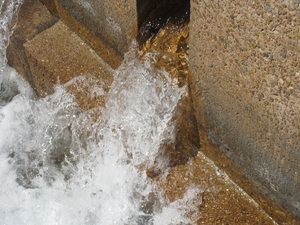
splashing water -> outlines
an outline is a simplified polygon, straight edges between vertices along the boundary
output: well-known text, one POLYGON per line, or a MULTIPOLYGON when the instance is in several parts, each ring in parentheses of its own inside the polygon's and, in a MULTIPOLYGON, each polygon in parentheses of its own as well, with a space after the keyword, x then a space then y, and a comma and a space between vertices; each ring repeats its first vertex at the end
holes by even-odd
MULTIPOLYGON (((38 225, 57 224, 88 225, 97 224, 102 225, 115 224, 119 225, 174 224, 191 224, 193 221, 185 216, 195 206, 191 201, 200 192, 195 189, 188 190, 184 198, 171 203, 146 174, 146 169, 154 166, 155 160, 159 153, 162 142, 167 139, 171 141, 175 125, 170 122, 179 100, 186 88, 172 85, 167 73, 153 69, 150 64, 143 64, 136 58, 134 49, 126 55, 124 62, 115 72, 114 81, 109 92, 105 92, 101 87, 96 87, 98 94, 106 97, 106 106, 97 109, 101 115, 97 121, 93 120, 90 112, 81 110, 74 100, 72 95, 66 91, 67 87, 73 84, 74 80, 64 85, 57 86, 55 93, 39 100, 28 84, 11 67, 6 67, 5 51, 11 31, 7 28, 21 1, 1 2, 1 27, 0 36, 1 50, 0 63, 3 68, 0 98, 0 224, 15 225, 29 224, 38 225)), ((86 77, 76 78, 84 82, 86 77)), ((167 161, 165 165, 155 165, 162 167, 167 166, 167 161)))
POLYGON ((6 55, 6 47, 7 49, 9 43, 9 39, 12 34, 13 28, 15 25, 15 23, 13 23, 13 18, 23 1, 24 0, 1 0, 0 5, 0 84, 2 80, 2 74, 7 62, 6 55))
POLYGON ((0 128, 0 177, 2 185, 0 189, 0 224, 7 224, 181 224, 190 224, 190 220, 184 216, 189 206, 183 204, 194 197, 197 191, 189 191, 185 199, 180 202, 169 203, 158 190, 152 180, 146 176, 145 170, 138 169, 141 164, 148 168, 152 166, 160 148, 160 143, 166 138, 166 133, 171 133, 173 128, 170 122, 174 109, 184 90, 171 85, 162 78, 160 74, 155 74, 151 68, 146 68, 136 59, 127 60, 115 73, 115 80, 107 96, 107 104, 105 108, 98 108, 102 115, 96 123, 90 118, 88 112, 82 112, 62 86, 56 88, 56 93, 43 99, 35 99, 31 89, 18 76, 13 69, 6 68, 4 81, 13 85, 18 90, 11 92, 14 96, 2 101, 0 128))

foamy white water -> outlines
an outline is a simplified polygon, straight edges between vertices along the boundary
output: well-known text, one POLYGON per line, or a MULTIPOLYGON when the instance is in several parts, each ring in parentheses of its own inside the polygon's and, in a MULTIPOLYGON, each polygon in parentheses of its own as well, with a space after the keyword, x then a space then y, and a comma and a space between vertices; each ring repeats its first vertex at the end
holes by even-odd
MULTIPOLYGON (((37 98, 28 84, 11 67, 6 67, 1 77, 0 96, 0 224, 15 225, 68 225, 96 224, 103 225, 182 224, 189 224, 193 222, 184 215, 195 206, 191 202, 198 192, 195 188, 188 190, 184 198, 171 203, 147 176, 145 169, 153 166, 164 140, 172 141, 174 125, 170 122, 179 100, 184 92, 184 88, 171 85, 166 72, 154 70, 151 66, 140 62, 133 52, 127 54, 126 59, 115 73, 115 79, 108 93, 96 86, 94 94, 103 95, 107 98, 106 107, 96 109, 101 115, 96 122, 91 119, 90 112, 83 112, 75 102, 72 95, 66 92, 65 88, 68 84, 56 87, 55 93, 42 99, 37 98)), ((5 55, 6 45, 1 45, 1 62, 6 62, 5 55)), ((161 159, 158 167, 165 169, 168 159, 161 159)), ((84 82, 87 77, 78 78, 69 83, 84 82)), ((9 1, 12 5, 16 6, 21 1, 9 1)), ((11 31, 0 38, 9 38, 11 31)), ((6 10, 9 16, 16 10, 6 10)))
POLYGON ((6 55, 6 49, 9 43, 9 39, 12 34, 16 19, 13 24, 13 17, 16 16, 16 13, 18 10, 23 1, 24 0, 1 0, 0 3, 0 84, 1 82, 1 75, 5 67, 7 62, 6 55))
POLYGON ((170 203, 147 176, 145 170, 138 169, 140 164, 147 168, 152 166, 158 154, 162 141, 167 138, 171 141, 173 126, 170 122, 173 113, 184 89, 171 85, 150 67, 147 68, 136 59, 130 56, 115 73, 115 80, 109 93, 104 93, 107 97, 107 108, 98 108, 102 115, 96 123, 89 116, 89 112, 82 112, 73 100, 72 96, 65 91, 63 86, 57 87, 55 93, 43 99, 37 99, 28 85, 10 68, 6 68, 1 92, 0 127, 0 178, 1 182, 0 193, 0 224, 117 224, 188 224, 192 222, 184 216, 185 212, 194 205, 186 204, 196 195, 197 191, 189 191, 185 199, 170 203))

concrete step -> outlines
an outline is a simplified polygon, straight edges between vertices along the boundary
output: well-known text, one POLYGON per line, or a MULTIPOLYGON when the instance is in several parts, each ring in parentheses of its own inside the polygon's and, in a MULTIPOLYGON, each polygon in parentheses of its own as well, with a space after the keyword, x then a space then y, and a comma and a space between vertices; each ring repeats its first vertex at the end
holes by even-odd
MULTIPOLYGON (((67 15, 61 16, 65 22, 56 20, 37 0, 26 0, 20 12, 19 19, 19 24, 16 29, 10 46, 8 50, 9 63, 31 82, 39 96, 44 97, 53 93, 56 85, 61 84, 66 86, 68 91, 74 95, 77 102, 84 110, 89 110, 105 104, 105 97, 94 92, 92 87, 101 87, 104 91, 108 90, 113 80, 113 69, 120 61, 120 57, 117 64, 107 63, 92 49, 86 43, 86 39, 84 39, 71 29, 72 19, 67 15)), ((172 201, 182 197, 187 187, 191 185, 199 187, 202 191, 199 197, 199 210, 201 214, 197 224, 276 224, 274 220, 251 198, 241 189, 220 169, 207 157, 201 153, 193 158, 194 151, 188 151, 184 149, 186 141, 194 140, 194 145, 199 142, 198 133, 194 139, 195 124, 190 125, 194 120, 189 114, 193 113, 192 108, 182 109, 182 118, 178 133, 183 136, 177 138, 182 140, 177 143, 176 151, 172 151, 168 154, 174 158, 172 167, 169 171, 169 175, 165 178, 155 173, 151 174, 172 201), (185 157, 184 163, 181 161, 185 157)), ((186 59, 185 53, 187 50, 184 43, 177 43, 177 41, 182 42, 189 37, 180 33, 174 44, 172 37, 165 33, 157 36, 168 41, 159 46, 163 46, 170 50, 167 54, 167 60, 172 59, 167 71, 176 76, 179 85, 183 85, 188 75, 188 60, 176 61, 180 58, 186 59), (173 69, 180 64, 180 70, 173 69)), ((200 149, 204 152, 216 152, 208 139, 201 137, 200 149)), ((164 69, 166 59, 161 57, 156 66, 160 69, 164 69)), ((58 7, 58 14, 64 15, 64 11, 58 7)), ((83 30, 84 35, 92 34, 83 30)), ((298 224, 293 222, 285 224, 298 224)))
MULTIPOLYGON (((81 76, 88 80, 98 80, 93 85, 101 84, 102 88, 106 90, 108 89, 113 80, 113 71, 110 66, 106 63, 81 39, 70 29, 63 23, 60 21, 51 27, 24 44, 28 62, 36 88, 37 94, 41 97, 54 93, 54 86, 60 84, 65 84, 73 79, 81 76)), ((103 96, 96 96, 88 92, 93 88, 88 86, 88 84, 83 83, 80 85, 76 82, 67 88, 75 95, 76 100, 82 108, 87 110, 100 105, 104 105, 103 96)))
POLYGON ((10 39, 10 43, 7 49, 7 53, 8 63, 18 71, 18 73, 31 83, 32 86, 34 86, 29 66, 27 62, 27 58, 23 44, 30 40, 41 32, 53 25, 57 20, 48 10, 46 7, 37 0, 25 0, 19 11, 18 16, 13 19, 18 20, 12 36, 10 39))
MULTIPOLYGON (((219 224, 252 225, 268 225, 277 224, 250 196, 231 180, 225 172, 215 165, 215 163, 199 151, 197 156, 186 164, 173 167, 169 170, 169 174, 166 176, 157 177, 156 181, 171 201, 183 198, 184 194, 189 187, 195 187, 200 189, 201 194, 199 194, 196 204, 198 207, 200 217, 196 219, 196 224, 215 225, 219 224)), ((201 149, 208 151, 212 151, 214 146, 208 143, 201 143, 201 149)), ((297 224, 295 223, 287 223, 290 224, 297 224)))

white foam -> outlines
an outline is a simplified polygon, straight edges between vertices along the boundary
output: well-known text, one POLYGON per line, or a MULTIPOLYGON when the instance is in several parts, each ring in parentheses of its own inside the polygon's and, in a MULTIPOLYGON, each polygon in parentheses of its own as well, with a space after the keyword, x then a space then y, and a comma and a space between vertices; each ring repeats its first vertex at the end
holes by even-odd
POLYGON ((17 21, 12 19, 14 18, 13 17, 18 15, 16 13, 18 10, 23 1, 24 0, 4 0, 0 1, 0 85, 2 81, 2 75, 3 70, 5 67, 7 62, 6 55, 6 47, 7 49, 9 43, 9 39, 13 32, 13 29, 15 25, 16 24, 12 23, 17 21))
POLYGON ((188 224, 193 222, 184 216, 188 208, 193 206, 190 201, 196 194, 187 196, 182 200, 170 203, 157 188, 150 178, 146 176, 145 170, 138 169, 142 165, 144 169, 152 167, 160 149, 161 142, 166 138, 172 139, 174 126, 170 122, 178 101, 184 92, 184 88, 179 88, 170 84, 167 77, 163 78, 165 73, 143 65, 133 56, 129 54, 123 65, 115 72, 115 79, 109 93, 99 93, 108 96, 106 107, 98 109, 102 115, 96 123, 91 120, 88 112, 82 112, 72 98, 62 86, 58 86, 55 93, 43 99, 36 99, 25 82, 15 82, 15 72, 9 69, 7 83, 15 83, 17 87, 14 97, 4 104, 0 110, 2 117, 0 124, 0 161, 1 169, 0 178, 2 185, 0 189, 0 224, 52 224, 98 224, 102 225, 113 224, 188 224))
MULTIPOLYGON (((171 85, 166 72, 154 70, 149 62, 144 66, 134 56, 135 49, 127 55, 125 61, 115 74, 115 80, 109 93, 105 93, 102 87, 95 86, 91 87, 91 94, 96 97, 102 95, 108 98, 105 108, 98 107, 101 115, 97 122, 93 121, 88 112, 82 112, 68 92, 63 88, 77 82, 93 83, 93 76, 79 77, 63 86, 57 86, 54 94, 38 100, 30 87, 12 68, 6 67, 2 73, 6 63, 6 50, 13 26, 12 19, 23 0, 10 0, 0 2, 0 165, 0 224, 13 225, 83 225, 97 225, 183 224, 188 224, 193 221, 185 217, 185 213, 194 206, 190 199, 195 198, 197 191, 190 192, 181 200, 170 203, 146 175, 145 168, 152 167, 160 149, 161 142, 165 139, 172 140, 174 127, 170 120, 184 89, 171 85)), ((158 166, 164 167, 168 164, 158 166)))

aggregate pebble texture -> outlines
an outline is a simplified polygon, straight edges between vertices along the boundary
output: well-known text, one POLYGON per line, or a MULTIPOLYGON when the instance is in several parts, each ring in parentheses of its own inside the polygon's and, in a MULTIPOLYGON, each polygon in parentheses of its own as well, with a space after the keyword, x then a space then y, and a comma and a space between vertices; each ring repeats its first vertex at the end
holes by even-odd
POLYGON ((41 98, 53 93, 55 85, 67 83, 76 77, 83 77, 84 82, 80 82, 80 79, 71 81, 73 82, 67 87, 75 97, 76 100, 82 108, 88 110, 104 104, 104 100, 103 96, 93 92, 93 87, 100 86, 104 89, 104 92, 108 90, 113 80, 113 71, 110 66, 103 61, 97 54, 70 29, 60 21, 54 25, 41 33, 31 40, 24 44, 30 68, 36 88, 37 93, 41 98))
POLYGON ((194 106, 199 126, 208 133, 211 140, 218 145, 227 156, 252 180, 259 183, 287 209, 292 211, 294 215, 300 217, 300 81, 300 4, 298 0, 268 0, 264 1, 226 0, 222 1, 214 0, 209 1, 199 0, 191 0, 190 41, 190 68, 191 72, 190 81, 194 106))
POLYGON ((69 11, 56 1, 55 0, 56 10, 61 21, 62 21, 78 35, 85 42, 105 61, 114 69, 115 69, 119 67, 123 59, 122 55, 115 47, 108 44, 107 41, 100 37, 93 31, 87 28, 84 24, 79 21, 73 16, 71 14, 69 11))
MULTIPOLYGON (((204 154, 201 152, 215 152, 218 147, 210 143, 205 133, 203 132, 198 133, 191 102, 190 94, 187 86, 187 92, 180 103, 178 109, 181 114, 175 114, 173 119, 177 124, 176 140, 173 147, 164 145, 164 149, 171 163, 169 170, 161 173, 156 173, 151 170, 147 172, 162 189, 171 202, 182 198, 189 188, 197 188, 201 191, 193 201, 197 207, 196 212, 192 209, 187 211, 187 216, 191 217, 195 224, 199 224, 213 225, 217 224, 256 225, 270 225, 277 224, 275 220, 268 215, 249 195, 235 184, 228 175, 204 154), (201 137, 200 150, 199 149, 199 136, 201 137)), ((189 25, 177 26, 169 24, 162 29, 156 36, 147 41, 140 51, 140 56, 142 60, 153 63, 156 68, 169 72, 173 85, 183 86, 187 84, 189 74, 188 65, 189 65, 188 54, 189 48, 188 44, 189 32, 189 25)), ((234 169, 232 165, 227 159, 218 155, 222 164, 234 169)), ((270 202, 266 202, 267 206, 270 206, 270 202)), ((297 224, 290 220, 290 224, 297 224)))
POLYGON ((96 0, 56 0, 58 4, 65 8, 73 17, 84 25, 98 36, 105 40, 106 44, 114 48, 122 55, 127 52, 131 43, 135 37, 137 33, 137 19, 136 0, 113 0, 115 1, 108 0, 104 0, 100 1, 96 0))
POLYGON ((199 213, 199 218, 194 218, 195 224, 200 225, 200 224, 211 225, 221 224, 250 225, 273 225, 278 224, 270 217, 244 192, 235 184, 233 183, 223 171, 218 169, 213 162, 206 157, 203 153, 200 152, 195 158, 185 165, 181 165, 171 168, 168 175, 156 178, 156 181, 162 188, 171 201, 182 198, 186 190, 191 187, 196 187, 200 189, 201 193, 195 201, 197 202, 199 213))
POLYGON ((25 0, 19 10, 18 16, 13 19, 18 20, 17 25, 11 38, 10 39, 10 45, 8 46, 7 53, 8 63, 17 70, 19 74, 20 74, 34 86, 34 84, 30 70, 27 62, 25 50, 23 44, 30 40, 38 34, 53 25, 57 20, 55 17, 53 17, 46 7, 41 4, 38 0, 25 0))
MULTIPOLYGON (((174 85, 184 85, 189 76, 187 55, 188 51, 187 41, 190 37, 190 60, 193 66, 191 70, 192 74, 191 84, 193 100, 188 89, 186 95, 187 99, 180 110, 180 114, 174 116, 183 118, 178 122, 178 141, 176 152, 171 149, 170 156, 174 158, 171 168, 167 177, 163 177, 159 172, 150 171, 148 175, 152 177, 160 184, 171 201, 182 197, 186 187, 195 185, 201 188, 202 192, 199 197, 199 209, 201 217, 197 220, 197 224, 276 224, 250 197, 237 186, 201 152, 196 157, 199 143, 199 135, 201 139, 200 148, 203 152, 216 154, 222 161, 223 156, 217 153, 218 147, 211 145, 204 132, 200 131, 200 135, 194 133, 198 130, 194 125, 193 108, 190 107, 190 102, 197 100, 194 105, 197 113, 199 128, 205 128, 210 136, 214 131, 210 118, 206 116, 200 117, 205 113, 202 95, 196 95, 204 91, 210 99, 216 99, 220 102, 209 105, 212 110, 224 101, 234 109, 237 105, 242 106, 256 103, 254 96, 252 102, 247 98, 248 92, 243 93, 244 88, 234 89, 235 79, 244 81, 244 77, 237 79, 234 75, 240 69, 237 65, 242 58, 235 48, 225 56, 225 47, 208 44, 215 39, 205 36, 208 30, 203 28, 212 17, 207 17, 203 20, 204 13, 198 15, 200 9, 195 4, 200 2, 194 1, 192 11, 191 36, 188 35, 188 27, 183 28, 183 31, 171 30, 163 30, 158 34, 159 40, 151 43, 148 47, 153 50, 154 46, 162 50, 156 54, 157 69, 166 69, 173 77, 174 85), (211 62, 217 63, 220 56, 225 61, 235 60, 230 74, 224 66, 218 69, 214 75, 211 62), (223 50, 212 55, 210 47, 223 50), (200 90, 199 80, 211 86, 202 85, 200 90), (238 103, 236 98, 244 98, 238 103), (187 141, 191 141, 192 145, 186 145, 187 141), (201 35, 197 32, 206 32, 201 35), (225 88, 219 91, 218 87, 225 88), (227 88, 232 88, 232 92, 227 88), (183 148, 188 146, 188 150, 183 148)), ((106 63, 71 29, 60 21, 31 40, 24 44, 30 69, 38 94, 42 97, 52 93, 55 85, 68 83, 72 78, 85 77, 84 84, 78 78, 68 86, 68 90, 75 95, 76 100, 82 108, 88 110, 104 104, 105 100, 101 94, 93 92, 93 84, 98 83, 104 90, 108 90, 112 79, 112 68, 106 63)), ((224 110, 224 119, 229 117, 237 123, 236 128, 245 123, 250 126, 242 126, 243 129, 252 129, 258 126, 254 116, 250 123, 246 123, 249 110, 245 113, 240 112, 240 117, 231 117, 230 111, 224 110)), ((278 224, 285 224, 298 225, 297 221, 288 219, 284 214, 278 224)), ((298 60, 293 58, 296 48, 287 48, 287 62, 298 60)), ((263 76, 248 72, 248 76, 252 75, 254 80, 263 79, 263 76)), ((215 29, 226 29, 225 22, 213 27, 215 29)), ((234 3, 226 2, 226 7, 222 5, 217 9, 221 11, 227 7, 234 3)), ((251 117, 263 107, 266 111, 266 106, 252 110, 251 117)), ((205 10, 208 3, 202 1, 201 10, 205 10)), ((254 85, 251 77, 243 87, 250 84, 254 85)), ((264 91, 268 84, 267 80, 264 87, 254 89, 264 91)), ((54 5, 45 0, 45 5, 50 4, 50 11, 54 5)), ((295 43, 293 38, 287 43, 295 43)), ((254 66, 249 62, 252 62, 250 57, 248 66, 254 66)), ((221 163, 230 166, 225 160, 221 163)), ((274 155, 269 155, 270 159, 274 159, 274 155)), ((213 0, 208 4, 215 4, 213 0)), ((282 67, 290 70, 291 67, 282 67)), ((266 55, 259 56, 264 59, 266 55)), ((282 64, 277 61, 277 66, 282 64)), ((293 106, 292 101, 288 106, 293 106)), ((237 10, 234 6, 231 10, 237 10)), ((293 79, 293 85, 297 85, 293 79)), ((298 94, 297 89, 293 93, 298 94)), ((265 65, 263 60, 261 66, 265 65)), ((255 95, 250 92, 250 96, 255 95)), ((276 140, 274 136, 272 142, 276 140)), ((255 163, 260 163, 256 159, 255 163)), ((245 167, 247 172, 249 167, 245 167)), ((229 38, 228 34, 224 37, 229 38)), ((256 26, 250 26, 251 29, 256 26)))

